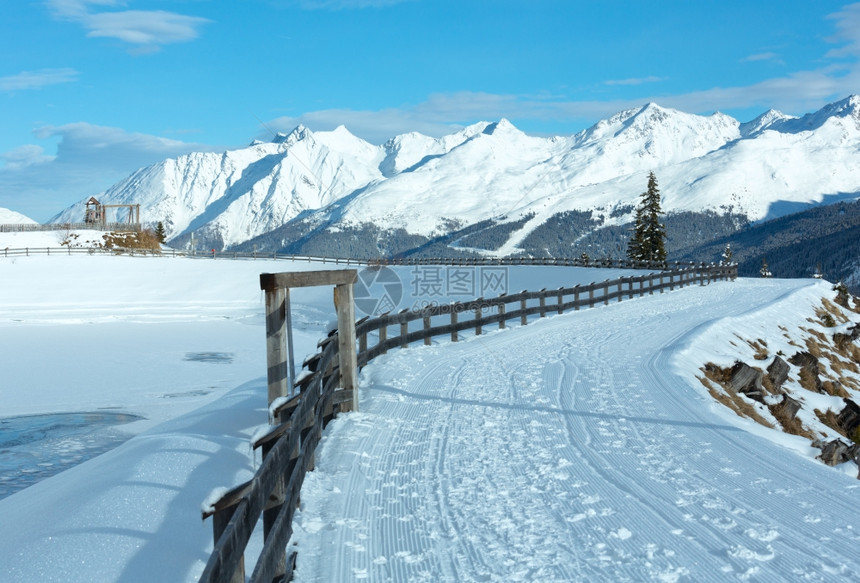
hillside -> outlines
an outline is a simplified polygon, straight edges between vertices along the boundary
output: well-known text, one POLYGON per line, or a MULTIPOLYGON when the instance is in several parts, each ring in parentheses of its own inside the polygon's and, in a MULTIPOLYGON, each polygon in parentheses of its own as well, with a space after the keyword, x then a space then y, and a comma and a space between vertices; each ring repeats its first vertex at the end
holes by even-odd
MULTIPOLYGON (((330 132, 312 132, 302 126, 269 142, 219 154, 193 154, 165 161, 139 171, 98 196, 105 203, 140 203, 144 221, 163 221, 174 246, 188 245, 193 231, 195 243, 206 248, 282 249, 304 253, 374 257, 406 253, 513 255, 570 254, 617 255, 623 239, 617 235, 629 221, 648 172, 655 171, 664 197, 664 209, 686 223, 695 220, 709 239, 728 235, 743 225, 855 196, 860 190, 860 98, 852 96, 797 119, 770 111, 745 124, 723 114, 693 115, 651 104, 619 113, 575 135, 544 138, 526 135, 506 120, 478 123, 438 140, 415 133, 398 136, 379 146, 361 140, 342 127, 330 132)), ((54 217, 59 221, 78 220, 83 208, 79 203, 54 217)), ((689 248, 695 242, 690 234, 677 242, 677 249, 689 248)))
POLYGON ((0 208, 0 225, 7 224, 34 224, 37 222, 22 214, 5 208, 0 208))
POLYGON ((748 226, 733 234, 718 238, 709 243, 688 249, 675 256, 683 260, 706 261, 718 261, 728 244, 733 249, 733 258, 739 265, 739 272, 742 276, 757 277, 764 259, 775 277, 792 278, 806 278, 820 275, 831 281, 844 281, 856 294, 860 281, 857 274, 860 255, 860 200, 827 205, 788 215, 766 222, 748 226))

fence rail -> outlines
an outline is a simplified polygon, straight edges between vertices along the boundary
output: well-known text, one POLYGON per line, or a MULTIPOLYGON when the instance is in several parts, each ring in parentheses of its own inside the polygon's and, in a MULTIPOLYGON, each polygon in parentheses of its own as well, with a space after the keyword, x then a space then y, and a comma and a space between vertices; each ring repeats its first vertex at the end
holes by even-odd
POLYGON ((142 227, 140 223, 125 223, 121 222, 101 223, 89 223, 81 222, 79 223, 32 224, 0 224, 0 233, 29 232, 61 231, 80 230, 119 231, 140 231, 142 227))
POLYGON ((608 258, 597 259, 577 258, 505 257, 455 257, 439 258, 405 257, 363 259, 285 254, 276 252, 200 251, 193 251, 165 248, 160 250, 128 248, 79 247, 61 246, 54 247, 0 248, 0 257, 6 257, 40 255, 66 255, 123 254, 143 256, 172 257, 189 257, 215 259, 274 259, 278 260, 328 263, 348 266, 352 265, 367 266, 420 266, 424 265, 443 266, 562 266, 617 269, 660 270, 698 268, 702 265, 694 262, 650 262, 608 258))
MULTIPOLYGON (((319 352, 304 361, 304 372, 295 383, 295 396, 270 405, 270 414, 277 424, 253 443, 254 449, 262 448, 263 461, 253 479, 226 492, 202 517, 213 517, 214 549, 199 582, 209 583, 237 583, 245 581, 244 551, 256 523, 263 517, 264 545, 249 581, 256 583, 291 580, 296 558, 294 552, 287 555, 287 546, 292 533, 292 521, 304 477, 314 464, 314 450, 325 426, 341 409, 340 404, 352 399, 352 391, 338 390, 339 337, 337 329, 318 344, 319 352)), ((737 276, 737 265, 711 265, 699 264, 641 275, 552 290, 527 291, 488 299, 478 298, 471 302, 432 306, 416 311, 407 310, 359 320, 355 325, 358 365, 362 366, 389 350, 421 341, 429 345, 433 338, 445 337, 457 342, 459 332, 473 328, 478 336, 486 325, 496 324, 503 329, 511 319, 526 325, 529 317, 581 309, 695 284, 704 285, 721 280, 734 280, 737 276), (421 322, 420 328, 409 330, 412 322, 421 322), (397 333, 389 337, 388 330, 393 326, 397 333), (368 345, 374 333, 376 344, 368 345), (471 315, 466 319, 460 319, 461 314, 471 315)))

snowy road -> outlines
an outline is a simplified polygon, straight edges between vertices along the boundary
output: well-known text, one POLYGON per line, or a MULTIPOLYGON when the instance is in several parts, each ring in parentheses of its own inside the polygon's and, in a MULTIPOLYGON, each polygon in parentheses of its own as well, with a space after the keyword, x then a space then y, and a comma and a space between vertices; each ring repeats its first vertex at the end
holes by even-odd
POLYGON ((460 343, 397 351, 377 360, 363 371, 360 413, 343 416, 330 425, 314 470, 304 483, 298 533, 298 582, 379 581, 805 581, 852 581, 860 571, 860 482, 740 429, 729 413, 718 410, 690 372, 702 363, 678 362, 685 348, 704 338, 709 324, 727 316, 754 317, 757 309, 777 305, 792 309, 792 296, 813 284, 804 281, 740 282, 691 288, 544 320, 522 328, 492 333, 460 343))

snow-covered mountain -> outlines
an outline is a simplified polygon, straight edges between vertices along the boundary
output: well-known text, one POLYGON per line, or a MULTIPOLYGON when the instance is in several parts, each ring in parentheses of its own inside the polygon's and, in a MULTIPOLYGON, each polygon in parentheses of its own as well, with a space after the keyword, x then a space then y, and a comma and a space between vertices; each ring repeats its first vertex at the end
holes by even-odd
MULTIPOLYGON (((592 211, 600 227, 627 223, 650 170, 657 173, 666 212, 738 212, 754 222, 812 205, 856 195, 860 190, 860 97, 851 96, 798 119, 772 110, 745 124, 719 112, 709 116, 693 115, 652 104, 619 113, 573 136, 544 138, 526 135, 506 120, 477 123, 439 140, 415 133, 397 136, 380 146, 370 144, 341 127, 329 132, 312 132, 303 126, 268 143, 255 142, 248 147, 219 154, 197 153, 170 159, 140 170, 96 197, 104 203, 138 203, 144 222, 163 221, 170 239, 193 234, 214 246, 231 247, 297 222, 303 225, 281 238, 372 227, 380 231, 398 231, 427 239, 488 220, 498 223, 515 222, 495 252, 512 254, 531 233, 561 213, 592 211)), ((80 220, 83 215, 83 201, 54 217, 57 222, 80 220)))
POLYGON ((36 224, 37 222, 22 214, 9 209, 0 207, 0 224, 36 224))

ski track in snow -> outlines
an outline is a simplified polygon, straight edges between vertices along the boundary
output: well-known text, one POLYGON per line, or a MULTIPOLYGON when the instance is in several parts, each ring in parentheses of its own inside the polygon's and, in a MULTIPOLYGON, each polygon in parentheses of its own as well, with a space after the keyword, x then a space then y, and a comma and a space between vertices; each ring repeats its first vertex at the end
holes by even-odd
POLYGON ((317 469, 306 478, 294 539, 299 551, 296 581, 662 581, 849 581, 860 569, 858 512, 851 479, 729 425, 712 411, 708 398, 672 369, 671 356, 711 321, 779 300, 786 287, 716 284, 673 292, 675 301, 647 298, 547 319, 520 329, 485 335, 459 343, 394 352, 367 366, 362 377, 361 412, 342 416, 329 427, 317 457, 317 469), (732 302, 733 295, 744 293, 744 301, 732 302), (832 483, 844 479, 842 490, 832 483))

